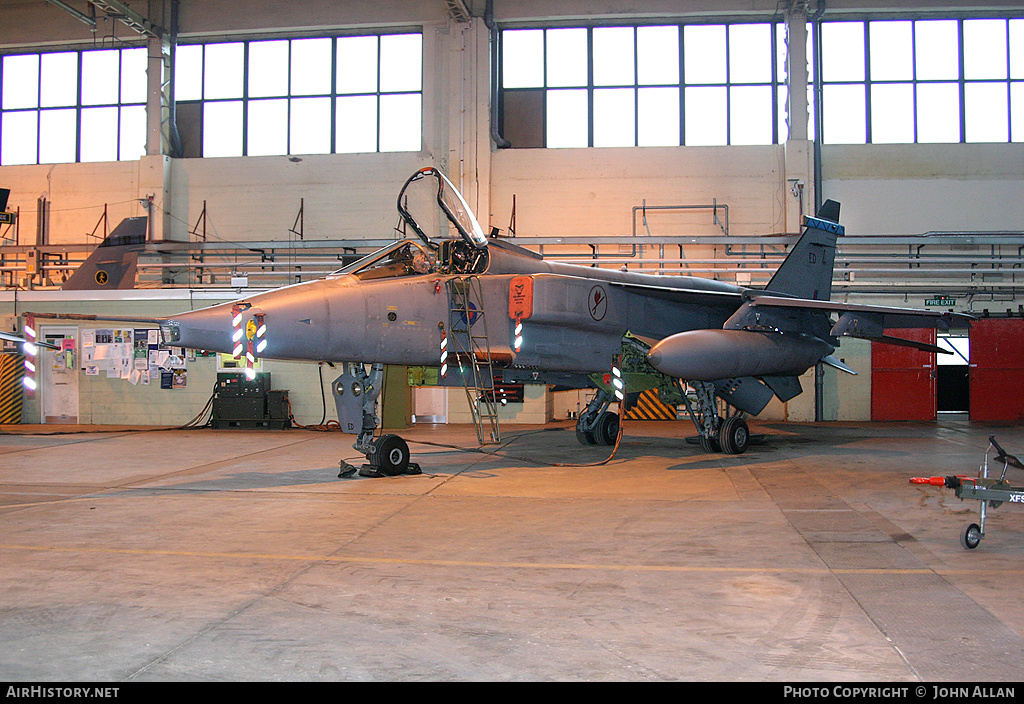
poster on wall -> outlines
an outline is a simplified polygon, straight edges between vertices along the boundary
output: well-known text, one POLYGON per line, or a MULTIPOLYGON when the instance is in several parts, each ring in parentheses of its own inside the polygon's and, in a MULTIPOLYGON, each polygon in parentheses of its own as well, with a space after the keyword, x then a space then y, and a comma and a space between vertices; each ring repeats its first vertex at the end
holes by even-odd
MULTIPOLYGON (((180 371, 176 384, 172 373, 168 378, 168 385, 164 388, 183 388, 185 384, 185 372, 186 357, 183 349, 161 350, 159 330, 146 328, 132 329, 86 329, 82 331, 79 368, 87 376, 105 376, 109 379, 120 379, 135 385, 148 385, 162 379, 160 373, 180 371)), ((67 358, 72 358, 76 351, 71 349, 67 358)))
POLYGON ((148 368, 148 355, 149 351, 148 334, 147 330, 135 329, 133 337, 134 340, 132 354, 132 366, 133 370, 140 370, 148 368))
POLYGON ((132 384, 150 385, 150 379, 155 377, 159 373, 157 367, 154 363, 154 356, 159 348, 159 331, 154 329, 134 329, 133 371, 132 384))

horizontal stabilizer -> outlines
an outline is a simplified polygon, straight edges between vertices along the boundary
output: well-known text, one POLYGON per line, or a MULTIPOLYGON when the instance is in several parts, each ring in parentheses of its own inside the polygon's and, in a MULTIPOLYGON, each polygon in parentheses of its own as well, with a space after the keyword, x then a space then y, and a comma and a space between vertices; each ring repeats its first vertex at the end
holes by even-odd
POLYGON ((857 375, 858 373, 833 355, 828 355, 820 360, 821 362, 829 366, 852 375, 857 375))
POLYGON ((943 354, 954 354, 949 350, 938 346, 923 342, 915 341, 887 335, 878 335, 876 336, 858 336, 859 338, 881 343, 913 348, 928 352, 943 354))
POLYGON ((770 308, 804 308, 836 313, 842 316, 831 331, 833 335, 845 335, 865 337, 869 334, 881 333, 885 328, 935 328, 944 330, 967 327, 975 317, 964 313, 915 309, 790 298, 770 295, 754 294, 748 298, 752 306, 770 308))

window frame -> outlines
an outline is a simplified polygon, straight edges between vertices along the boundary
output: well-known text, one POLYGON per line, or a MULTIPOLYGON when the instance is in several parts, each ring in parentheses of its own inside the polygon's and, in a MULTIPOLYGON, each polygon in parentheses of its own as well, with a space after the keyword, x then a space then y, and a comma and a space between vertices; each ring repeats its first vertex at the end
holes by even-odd
POLYGON ((1011 21, 1024 22, 1022 17, 978 15, 936 16, 875 16, 843 18, 832 23, 857 23, 863 27, 863 80, 828 80, 828 68, 822 59, 822 114, 826 113, 828 103, 824 96, 830 86, 862 86, 864 97, 864 141, 829 141, 829 126, 827 116, 820 127, 822 144, 1003 144, 1024 142, 1024 121, 1018 117, 1017 130, 1014 124, 1014 91, 1020 92, 1017 111, 1024 111, 1024 74, 1014 77, 1011 21), (965 22, 991 20, 1003 22, 1006 52, 1004 77, 988 78, 967 77, 965 68, 968 60, 965 54, 965 22), (878 78, 873 77, 871 49, 872 24, 891 21, 910 23, 910 79, 878 78), (919 76, 919 38, 920 22, 947 21, 956 23, 957 74, 955 78, 923 77, 919 76), (891 140, 875 141, 877 133, 874 123, 876 88, 897 87, 910 88, 910 116, 912 141, 891 140), (971 115, 978 105, 970 96, 974 88, 982 86, 1005 87, 1005 139, 971 139, 971 115), (931 138, 922 132, 931 132, 930 125, 922 121, 922 100, 943 88, 956 91, 957 122, 956 138, 931 138))
POLYGON ((734 20, 726 22, 677 22, 618 23, 604 25, 538 26, 506 27, 499 34, 497 86, 499 130, 505 135, 506 95, 512 93, 541 93, 542 144, 538 148, 561 148, 549 146, 549 122, 548 98, 553 90, 586 90, 587 113, 586 144, 578 147, 595 148, 595 91, 620 89, 633 91, 633 139, 631 147, 642 146, 640 137, 641 123, 640 93, 643 89, 668 88, 678 90, 678 141, 674 144, 651 146, 687 146, 687 89, 723 89, 726 119, 724 147, 734 144, 733 92, 735 88, 764 87, 770 91, 770 113, 764 117, 770 121, 771 140, 764 145, 781 143, 780 118, 780 96, 785 94, 784 67, 779 66, 779 43, 784 24, 777 21, 734 20), (547 71, 549 32, 565 29, 587 30, 587 80, 585 85, 569 87, 549 84, 547 71), (674 27, 677 31, 677 82, 640 83, 639 71, 638 30, 646 27, 674 27), (594 31, 608 28, 633 29, 633 83, 595 84, 594 31), (686 54, 685 27, 724 27, 724 81, 688 83, 686 77, 686 54), (769 37, 770 76, 767 81, 735 81, 732 77, 731 27, 736 25, 758 25, 766 27, 769 37), (541 85, 508 87, 504 86, 505 32, 537 30, 543 33, 541 52, 542 78, 541 85))
POLYGON ((260 153, 254 156, 365 153, 383 153, 421 150, 423 143, 423 99, 424 67, 423 46, 424 34, 422 30, 394 31, 383 31, 371 33, 258 39, 241 39, 236 41, 183 43, 178 46, 202 47, 198 70, 200 78, 199 97, 175 101, 180 106, 199 105, 200 139, 202 158, 217 158, 221 156, 250 156, 250 105, 282 100, 285 104, 284 134, 285 152, 260 153), (376 53, 375 90, 355 92, 343 92, 339 90, 338 41, 350 38, 365 38, 376 37, 376 53), (416 79, 417 89, 386 90, 381 87, 382 70, 381 44, 384 37, 400 37, 419 36, 419 64, 416 79), (284 71, 287 86, 284 93, 268 95, 250 95, 250 47, 254 44, 272 41, 287 41, 288 66, 284 71), (330 40, 330 70, 329 85, 327 91, 293 93, 293 69, 294 43, 312 39, 330 40), (234 43, 242 44, 241 71, 241 95, 228 97, 206 97, 206 46, 234 43), (339 103, 345 99, 373 99, 376 105, 374 150, 338 150, 339 103), (323 152, 294 151, 293 112, 296 108, 296 101, 323 99, 329 100, 328 150, 323 152), (241 103, 241 153, 207 155, 205 145, 206 113, 208 105, 225 105, 231 103, 241 103), (389 146, 383 126, 381 104, 401 96, 414 96, 418 98, 418 125, 415 148, 393 148, 389 146))
MULTIPOLYGON (((126 130, 129 113, 141 109, 146 113, 148 88, 142 91, 141 99, 125 99, 131 84, 125 84, 127 52, 147 52, 144 46, 127 45, 118 47, 75 49, 62 48, 49 51, 6 53, 0 56, 0 165, 32 165, 62 163, 93 163, 105 161, 134 161, 146 153, 146 129, 142 130, 140 149, 132 149, 126 141, 126 130), (36 56, 35 105, 4 108, 2 90, 8 58, 36 56), (43 56, 75 54, 76 80, 74 101, 63 104, 51 104, 44 99, 43 56), (109 79, 116 87, 116 100, 109 100, 84 102, 83 93, 83 68, 88 53, 117 52, 116 74, 109 79), (8 116, 35 115, 34 160, 8 163, 4 151, 4 129, 8 116), (74 160, 42 160, 48 153, 43 146, 45 134, 44 122, 59 112, 67 114, 74 110, 74 160), (100 111, 113 111, 116 123, 108 140, 114 155, 113 159, 83 159, 83 154, 88 156, 92 145, 83 143, 83 127, 87 127, 93 122, 90 118, 100 111)), ((143 79, 144 86, 149 84, 143 79)))
MULTIPOLYGON (((199 98, 177 99, 178 107, 198 106, 197 147, 195 156, 208 158, 203 144, 207 106, 238 102, 241 106, 240 151, 232 151, 230 156, 248 156, 250 151, 249 106, 258 101, 284 100, 286 113, 284 125, 286 151, 270 155, 403 152, 422 150, 424 141, 424 32, 418 28, 395 28, 375 32, 235 39, 227 38, 214 41, 181 42, 177 48, 199 46, 199 98), (373 76, 375 90, 361 92, 345 92, 338 87, 338 42, 349 37, 372 37, 376 39, 377 57, 373 76), (282 95, 250 95, 249 49, 252 43, 282 41, 287 43, 286 89, 282 95), (206 46, 241 44, 241 91, 238 97, 206 97, 206 46), (295 42, 319 39, 329 41, 329 84, 325 92, 293 91, 295 42), (339 101, 352 98, 372 99, 375 105, 373 149, 339 149, 339 101), (386 37, 407 37, 416 36, 417 64, 408 78, 399 77, 405 86, 382 86, 383 64, 381 47, 386 37), (319 113, 327 134, 313 139, 293 131, 304 127, 295 110, 312 107, 319 113), (398 122, 384 122, 387 112, 380 107, 391 102, 399 110, 416 114, 401 116, 398 122), (326 151, 310 151, 310 142, 326 147, 326 151), (327 99, 326 106, 315 101, 327 99)), ((4 61, 11 56, 35 57, 34 105, 5 108, 0 104, 0 165, 55 163, 83 163, 83 154, 90 162, 88 145, 83 149, 83 122, 88 127, 90 111, 116 109, 116 124, 106 136, 106 154, 113 150, 114 161, 136 160, 145 154, 148 129, 148 80, 141 100, 125 100, 125 51, 147 51, 146 46, 130 45, 100 48, 56 48, 52 50, 0 53, 0 102, 3 97, 4 61), (83 55, 95 51, 118 51, 116 76, 109 76, 109 82, 117 86, 117 102, 83 103, 83 55), (66 105, 44 105, 43 57, 50 54, 74 54, 77 73, 74 104, 66 105), (57 110, 74 112, 74 153, 62 146, 67 158, 60 161, 39 161, 55 155, 43 146, 46 124, 70 124, 70 118, 57 115, 57 110), (34 152, 30 158, 28 149, 8 149, 18 160, 9 164, 5 161, 3 127, 9 115, 11 121, 34 125, 34 152), (139 152, 128 145, 125 130, 138 122, 138 108, 146 117, 147 127, 139 152)), ((179 77, 171 75, 170 80, 175 83, 179 77)))

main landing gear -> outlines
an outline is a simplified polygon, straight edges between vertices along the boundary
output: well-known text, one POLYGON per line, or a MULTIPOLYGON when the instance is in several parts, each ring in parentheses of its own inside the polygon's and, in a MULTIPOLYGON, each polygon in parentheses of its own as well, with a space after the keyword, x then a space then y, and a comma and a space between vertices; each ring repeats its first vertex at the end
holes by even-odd
MULTIPOLYGON (((748 426, 742 415, 721 416, 718 411, 718 401, 713 384, 705 382, 690 382, 696 393, 696 409, 682 387, 684 402, 688 412, 696 427, 700 446, 705 453, 743 454, 748 448, 751 440, 748 426)), ((608 392, 600 389, 581 414, 576 425, 576 436, 581 445, 616 445, 620 429, 619 415, 608 410, 613 398, 608 392)))
POLYGON ((685 392, 685 388, 681 388, 686 408, 698 432, 698 441, 702 449, 708 453, 743 454, 749 446, 750 436, 748 425, 740 414, 724 417, 719 414, 714 385, 708 382, 689 382, 696 393, 696 409, 685 392))
POLYGON ((620 428, 619 415, 608 410, 612 400, 612 396, 604 390, 599 390, 595 396, 580 415, 576 425, 576 435, 580 444, 591 445, 615 445, 618 439, 620 428))

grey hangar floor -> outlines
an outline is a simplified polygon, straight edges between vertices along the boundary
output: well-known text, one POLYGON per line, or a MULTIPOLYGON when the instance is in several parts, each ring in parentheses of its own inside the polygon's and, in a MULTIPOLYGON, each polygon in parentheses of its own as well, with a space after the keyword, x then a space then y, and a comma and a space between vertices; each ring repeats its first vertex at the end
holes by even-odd
POLYGON ((743 455, 706 454, 686 440, 683 423, 626 422, 620 445, 608 462, 609 447, 580 446, 569 423, 505 427, 502 445, 479 446, 471 426, 416 426, 403 432, 423 473, 415 476, 338 478, 338 460, 358 461, 350 435, 308 430, 157 429, 3 425, 0 437, 0 681, 539 681, 1014 682, 1024 661, 1024 510, 1007 504, 989 512, 985 539, 974 551, 961 548, 958 532, 978 515, 978 501, 961 501, 943 487, 912 485, 910 477, 977 473, 992 434, 1008 452, 1024 455, 1024 428, 954 419, 930 423, 751 424, 763 438, 743 455))

